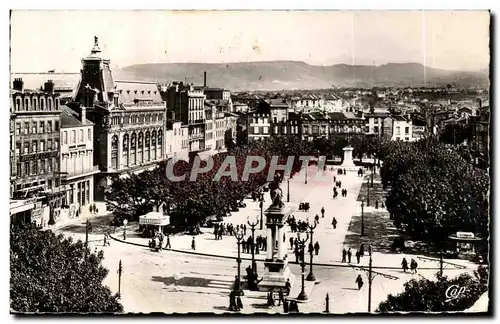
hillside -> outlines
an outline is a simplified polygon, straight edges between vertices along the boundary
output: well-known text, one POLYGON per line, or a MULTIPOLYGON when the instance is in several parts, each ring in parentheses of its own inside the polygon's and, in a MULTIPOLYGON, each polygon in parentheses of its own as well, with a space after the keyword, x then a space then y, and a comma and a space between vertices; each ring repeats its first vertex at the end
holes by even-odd
MULTIPOLYGON (((220 64, 190 63, 166 63, 133 65, 114 71, 115 79, 131 79, 152 80, 170 82, 174 80, 192 82, 198 85, 203 85, 203 72, 207 70, 207 84, 212 87, 222 87, 234 90, 271 90, 294 89, 311 89, 328 88, 332 86, 357 86, 361 87, 384 86, 419 86, 424 85, 424 66, 417 63, 393 63, 377 66, 354 66, 343 64, 339 64, 331 66, 315 66, 295 61, 271 61, 269 62, 252 62, 220 64)), ((489 85, 489 76, 487 70, 475 72, 441 70, 427 67, 426 74, 427 85, 438 85, 455 84, 464 86, 489 85)))

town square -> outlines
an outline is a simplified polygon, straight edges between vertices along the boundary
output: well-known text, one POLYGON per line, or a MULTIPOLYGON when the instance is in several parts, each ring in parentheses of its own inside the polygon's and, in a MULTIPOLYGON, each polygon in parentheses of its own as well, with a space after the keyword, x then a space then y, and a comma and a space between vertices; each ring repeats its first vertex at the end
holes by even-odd
MULTIPOLYGON (((88 314, 318 314, 471 313, 484 314, 491 311, 491 220, 490 88, 488 68, 461 69, 465 60, 445 70, 447 57, 432 52, 441 64, 414 63, 409 51, 395 57, 391 45, 402 41, 396 30, 401 21, 408 21, 408 29, 418 31, 419 23, 436 29, 440 20, 457 28, 439 31, 439 37, 462 51, 469 49, 453 41, 465 21, 476 37, 478 62, 489 62, 489 11, 400 13, 385 11, 294 12, 276 11, 271 14, 286 25, 292 18, 311 28, 298 36, 319 58, 325 50, 315 42, 315 24, 333 27, 339 22, 362 26, 359 32, 387 47, 384 60, 369 64, 352 56, 352 65, 326 56, 320 65, 297 48, 296 58, 305 62, 287 61, 288 54, 252 56, 239 46, 237 57, 230 50, 215 52, 213 61, 197 56, 202 42, 182 50, 183 55, 164 51, 157 43, 174 44, 171 38, 144 33, 144 49, 137 49, 137 30, 153 25, 179 35, 192 35, 197 22, 186 12, 143 11, 95 12, 95 27, 78 12, 41 12, 17 10, 12 12, 10 106, 10 309, 13 314, 79 313, 88 314), (59 63, 51 59, 54 49, 43 49, 40 60, 23 66, 18 58, 34 45, 22 25, 30 20, 43 21, 40 27, 62 21, 68 33, 85 31, 77 42, 56 39, 57 47, 69 52, 59 63), (111 18, 124 23, 111 33, 106 22, 111 18), (135 40, 127 43, 121 39, 129 32, 135 40)), ((233 33, 230 21, 265 17, 272 12, 199 12, 209 27, 198 35, 217 28, 233 33)), ((291 36, 274 29, 264 32, 256 26, 238 27, 257 33, 272 43, 291 36)), ((366 42, 356 43, 350 28, 345 30, 355 46, 371 51, 366 42)))

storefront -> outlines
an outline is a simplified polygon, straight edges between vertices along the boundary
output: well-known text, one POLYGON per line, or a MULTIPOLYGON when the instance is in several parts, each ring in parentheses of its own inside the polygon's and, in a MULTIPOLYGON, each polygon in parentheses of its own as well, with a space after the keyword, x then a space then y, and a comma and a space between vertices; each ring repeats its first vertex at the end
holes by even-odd
POLYGON ((43 225, 44 208, 42 207, 42 203, 41 198, 35 197, 37 198, 33 198, 22 200, 11 200, 9 208, 10 215, 11 219, 11 223, 19 225, 24 224, 35 223, 38 225, 43 225))

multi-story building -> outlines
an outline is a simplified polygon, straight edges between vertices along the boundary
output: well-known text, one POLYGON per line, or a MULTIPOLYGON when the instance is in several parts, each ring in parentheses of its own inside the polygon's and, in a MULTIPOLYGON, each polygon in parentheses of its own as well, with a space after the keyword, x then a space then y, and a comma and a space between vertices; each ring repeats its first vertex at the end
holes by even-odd
POLYGON ((490 165, 490 152, 490 106, 484 106, 479 108, 476 116, 471 117, 472 133, 472 137, 471 148, 475 156, 477 165, 482 168, 488 168, 490 165))
POLYGON ((161 96, 157 84, 153 82, 127 81, 115 81, 110 68, 110 60, 102 59, 97 37, 90 55, 82 60, 81 80, 77 88, 74 100, 67 105, 80 114, 85 108, 87 117, 94 125, 94 165, 98 165, 100 172, 95 178, 95 200, 102 200, 104 196, 104 188, 111 184, 112 176, 123 176, 130 172, 140 172, 144 170, 153 168, 161 161, 165 160, 165 141, 164 136, 166 129, 166 105, 161 96))
POLYGON ((295 112, 308 112, 319 109, 320 108, 324 106, 324 100, 318 96, 310 94, 311 95, 307 95, 300 98, 299 97, 295 97, 290 100, 290 109, 295 112))
POLYGON ((188 144, 188 134, 187 124, 185 128, 179 120, 169 119, 167 120, 166 143, 166 158, 172 158, 174 157, 180 159, 187 160, 189 159, 188 144))
POLYGON ((53 85, 51 81, 46 82, 43 90, 25 90, 22 79, 15 78, 11 94, 11 105, 10 109, 12 116, 11 124, 14 128, 14 132, 11 145, 14 151, 11 161, 12 196, 10 214, 14 223, 35 223, 41 226, 45 226, 52 222, 59 212, 62 204, 61 176, 59 169, 60 118, 61 110, 59 95, 54 93, 53 85))
POLYGON ((250 112, 247 116, 247 124, 248 142, 259 140, 261 140, 267 137, 270 137, 270 132, 271 122, 270 124, 271 116, 270 111, 263 111, 255 110, 257 111, 250 112))
POLYGON ((380 136, 386 133, 386 131, 384 128, 386 124, 386 119, 391 115, 387 112, 374 112, 372 113, 368 113, 364 114, 364 117, 366 121, 365 127, 365 131, 366 135, 373 135, 380 136))
POLYGON ((413 141, 412 128, 412 123, 411 119, 405 117, 400 115, 394 115, 393 117, 392 115, 393 123, 393 131, 392 140, 398 140, 407 141, 405 142, 413 141))
POLYGON ((94 166, 93 152, 94 150, 94 136, 93 123, 86 118, 86 110, 83 106, 80 116, 66 106, 62 106, 62 111, 60 120, 61 124, 60 136, 61 140, 60 151, 61 171, 63 175, 62 180, 62 184, 65 188, 66 193, 64 205, 68 205, 67 215, 61 214, 61 217, 75 218, 77 209, 84 214, 89 212, 88 206, 94 202, 94 175, 100 172, 97 165, 94 166))
POLYGON ((183 125, 188 125, 189 134, 188 135, 190 153, 197 154, 198 152, 205 151, 205 101, 206 97, 204 94, 203 89, 197 89, 191 84, 185 84, 182 82, 175 82, 170 85, 162 89, 162 96, 167 102, 167 106, 169 110, 173 111, 177 120, 181 121, 183 125))

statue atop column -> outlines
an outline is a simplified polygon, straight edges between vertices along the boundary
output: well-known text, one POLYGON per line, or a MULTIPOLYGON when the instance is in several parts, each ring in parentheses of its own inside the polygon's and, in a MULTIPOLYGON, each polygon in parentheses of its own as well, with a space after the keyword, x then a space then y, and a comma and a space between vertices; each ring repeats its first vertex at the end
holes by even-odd
POLYGON ((283 194, 282 191, 279 187, 275 189, 271 189, 270 194, 272 202, 270 208, 283 208, 284 204, 282 198, 283 198, 283 194))
POLYGON ((94 47, 98 47, 98 37, 96 36, 94 36, 94 47))

